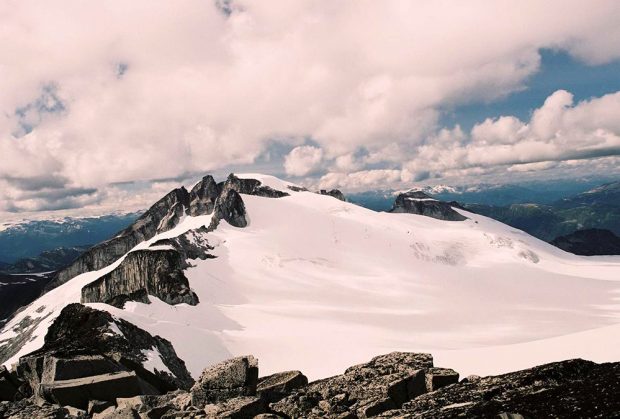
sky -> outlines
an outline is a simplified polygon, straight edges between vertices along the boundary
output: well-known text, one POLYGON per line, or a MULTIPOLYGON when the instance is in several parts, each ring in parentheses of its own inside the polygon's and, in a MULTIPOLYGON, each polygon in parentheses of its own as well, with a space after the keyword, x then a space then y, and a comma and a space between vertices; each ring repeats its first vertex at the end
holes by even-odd
POLYGON ((620 177, 620 1, 523 0, 449 1, 348 0, 326 1, 151 0, 87 2, 72 0, 49 2, 7 0, 0 3, 0 217, 56 211, 85 212, 144 209, 171 188, 197 180, 205 173, 258 172, 273 174, 313 188, 339 188, 346 191, 411 187, 418 184, 499 182, 592 176, 620 177))

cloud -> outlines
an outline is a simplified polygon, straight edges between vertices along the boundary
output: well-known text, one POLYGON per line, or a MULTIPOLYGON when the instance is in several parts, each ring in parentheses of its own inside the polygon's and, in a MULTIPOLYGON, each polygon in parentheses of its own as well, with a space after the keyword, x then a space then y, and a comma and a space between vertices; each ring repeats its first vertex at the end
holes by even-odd
MULTIPOLYGON (((453 129, 441 129, 425 143, 412 149, 412 158, 404 162, 399 170, 392 170, 386 180, 395 185, 424 180, 428 178, 480 176, 504 170, 510 173, 518 173, 572 167, 580 160, 588 161, 593 167, 592 159, 607 158, 606 162, 616 162, 609 157, 620 156, 620 97, 620 91, 574 104, 572 94, 562 89, 550 95, 541 107, 533 112, 530 120, 524 122, 513 116, 504 116, 494 119, 488 119, 474 126, 467 135, 458 126, 453 129)), ((319 184, 333 187, 334 180, 338 179, 342 184, 355 189, 361 186, 360 177, 368 176, 372 181, 373 175, 383 173, 377 170, 348 173, 330 173, 321 178, 319 184)))
MULTIPOLYGON (((490 101, 524 88, 525 81, 540 68, 540 48, 560 49, 589 64, 605 63, 620 57, 620 11, 616 1, 516 1, 429 2, 349 0, 334 2, 299 1, 293 2, 216 0, 185 0, 177 4, 161 0, 110 1, 87 4, 78 0, 54 2, 25 1, 0 3, 0 56, 12 58, 0 65, 0 178, 38 179, 43 176, 66 179, 66 188, 104 189, 117 182, 169 178, 254 163, 276 139, 289 149, 301 146, 300 138, 311 139, 314 149, 304 159, 291 152, 283 163, 289 175, 303 176, 320 168, 313 161, 321 153, 323 163, 342 173, 395 169, 416 180, 452 167, 474 168, 497 163, 474 154, 475 143, 446 153, 433 146, 432 140, 442 141, 438 123, 443 109, 474 102, 490 101), (440 159, 430 165, 415 156, 440 159)), ((513 164, 532 160, 532 153, 547 158, 561 154, 562 139, 517 147, 502 131, 521 139, 514 120, 488 122, 494 136, 480 128, 479 137, 494 147, 493 158, 500 163, 517 156, 513 164)), ((606 143, 612 152, 615 142, 607 127, 597 135, 588 125, 588 138, 576 154, 565 153, 569 159, 603 152, 606 143)), ((527 123, 531 136, 554 128, 567 105, 560 96, 544 118, 527 123)), ((0 194, 0 201, 20 199, 20 185, 14 183, 0 194)), ((570 117, 561 116, 560 124, 587 125, 576 112, 570 117)))
POLYGON ((285 158, 284 163, 284 167, 288 175, 297 176, 304 176, 314 172, 319 168, 323 157, 323 149, 313 146, 300 146, 293 149, 285 158))

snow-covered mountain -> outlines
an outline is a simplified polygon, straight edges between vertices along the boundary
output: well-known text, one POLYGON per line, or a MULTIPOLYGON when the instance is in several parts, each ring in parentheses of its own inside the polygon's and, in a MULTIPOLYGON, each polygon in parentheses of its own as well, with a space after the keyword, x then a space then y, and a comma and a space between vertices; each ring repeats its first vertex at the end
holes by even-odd
MULTIPOLYGON (((43 345, 45 333, 64 307, 79 301, 169 340, 195 379, 206 365, 249 352, 259 357, 264 373, 300 368, 311 378, 325 377, 370 357, 395 350, 432 352, 436 360, 459 369, 462 373, 493 374, 528 367, 544 362, 579 357, 600 361, 620 360, 620 257, 579 257, 562 251, 523 232, 480 215, 454 208, 465 220, 446 221, 415 214, 375 212, 330 196, 317 194, 267 175, 247 174, 216 185, 206 178, 189 192, 183 188, 172 192, 129 228, 93 250, 76 263, 52 289, 15 316, 0 333, 0 353, 6 366, 43 345)), ((147 368, 158 365, 151 354, 147 368)))

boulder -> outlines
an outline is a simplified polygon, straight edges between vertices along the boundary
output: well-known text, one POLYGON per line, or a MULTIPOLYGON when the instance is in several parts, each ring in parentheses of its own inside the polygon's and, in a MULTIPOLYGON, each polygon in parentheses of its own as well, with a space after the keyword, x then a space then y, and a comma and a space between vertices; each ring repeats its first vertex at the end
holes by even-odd
POLYGON ((113 401, 93 400, 89 400, 88 408, 87 409, 87 413, 92 416, 93 415, 99 413, 101 413, 107 409, 116 405, 113 401))
POLYGON ((576 359, 543 365, 529 369, 496 376, 484 377, 473 381, 446 386, 436 391, 422 395, 404 404, 402 408, 385 417, 431 417, 435 418, 454 417, 488 417, 519 418, 558 417, 562 418, 577 417, 599 418, 616 417, 620 411, 620 363, 598 364, 588 361, 576 359))
MULTIPOLYGON (((124 395, 162 393, 179 388, 189 388, 193 381, 182 360, 178 358, 171 344, 158 336, 153 337, 147 332, 123 320, 113 318, 110 313, 89 308, 80 304, 71 304, 66 306, 48 329, 43 347, 21 358, 17 366, 17 373, 29 386, 37 397, 52 401, 65 396, 69 389, 96 388, 114 390, 113 382, 118 381, 132 390, 123 390, 123 394, 105 393, 105 397, 91 396, 91 400, 113 400, 124 395), (147 353, 152 354, 154 352, 159 355, 167 371, 147 370, 143 364, 147 359, 147 353), (133 391, 137 388, 146 389, 133 391), (91 384, 88 379, 94 380, 91 384)), ((86 405, 74 406, 86 409, 88 404, 88 399, 86 405)))
POLYGON ((420 191, 411 191, 399 194, 396 199, 390 212, 395 213, 406 213, 422 215, 446 221, 463 221, 468 218, 454 210, 451 204, 437 200, 420 191))
POLYGON ((295 389, 306 386, 308 383, 308 378, 299 371, 287 371, 260 378, 258 381, 257 390, 257 394, 269 403, 276 402, 292 392, 295 389))
POLYGON ((431 368, 425 371, 426 390, 430 392, 434 391, 451 384, 458 383, 459 379, 459 373, 451 369, 441 368, 431 368))
POLYGON ((64 406, 70 406, 85 410, 87 410, 91 399, 111 401, 119 397, 129 397, 144 394, 157 394, 158 390, 139 377, 132 371, 122 371, 119 372, 65 380, 59 380, 49 383, 42 383, 38 389, 38 394, 46 400, 64 406))
POLYGON ((259 397, 243 396, 230 399, 218 404, 209 404, 205 406, 204 411, 208 419, 215 418, 239 419, 252 418, 258 415, 266 412, 267 407, 265 401, 259 397))
POLYGON ((235 358, 222 362, 204 370, 199 379, 190 390, 192 401, 192 405, 202 408, 207 404, 211 404, 227 400, 231 398, 242 396, 254 396, 256 392, 258 377, 258 362, 252 355, 235 358))
POLYGON ((433 367, 432 355, 395 352, 387 355, 375 357, 370 362, 348 368, 343 375, 316 381, 293 392, 290 396, 270 405, 272 412, 287 417, 308 417, 322 412, 330 416, 371 417, 392 409, 397 409, 405 402, 426 392, 425 370, 433 367))

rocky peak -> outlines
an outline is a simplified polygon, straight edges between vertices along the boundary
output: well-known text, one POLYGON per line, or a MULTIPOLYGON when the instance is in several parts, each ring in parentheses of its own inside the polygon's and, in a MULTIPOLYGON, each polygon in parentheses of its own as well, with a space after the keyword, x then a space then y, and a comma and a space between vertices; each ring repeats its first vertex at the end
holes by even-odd
POLYGON ((288 196, 288 193, 276 190, 267 186, 262 185, 260 181, 255 179, 241 179, 231 173, 225 181, 217 184, 211 175, 204 176, 189 192, 183 187, 172 190, 152 206, 133 224, 119 233, 113 238, 91 248, 74 261, 71 265, 57 273, 55 278, 44 289, 44 293, 64 283, 70 279, 82 273, 100 269, 112 263, 128 252, 140 242, 150 239, 156 235, 174 228, 180 221, 184 215, 196 216, 211 214, 216 208, 220 202, 213 228, 217 227, 218 219, 224 219, 232 225, 244 228, 247 224, 243 202, 239 194, 246 194, 274 198, 288 196), (237 193, 230 193, 231 190, 237 193))
POLYGON ((217 198, 219 194, 217 183, 211 175, 207 175, 193 187, 190 193, 188 213, 190 216, 194 216, 206 214, 210 214, 213 210, 217 198))
POLYGON ((395 213, 408 213, 422 215, 446 221, 462 221, 468 219, 453 209, 451 204, 434 199, 422 191, 409 191, 398 195, 390 212, 395 213))

